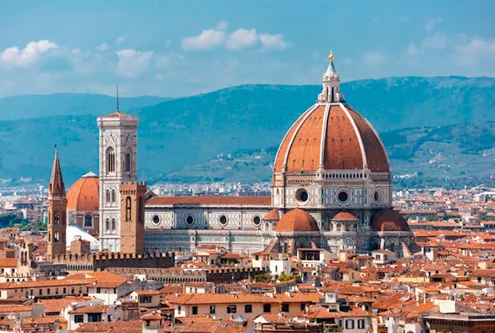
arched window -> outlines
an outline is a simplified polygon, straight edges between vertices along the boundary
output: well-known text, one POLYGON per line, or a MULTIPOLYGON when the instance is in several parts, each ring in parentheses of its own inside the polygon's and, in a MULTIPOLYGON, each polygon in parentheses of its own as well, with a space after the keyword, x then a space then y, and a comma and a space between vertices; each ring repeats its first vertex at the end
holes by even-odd
POLYGON ((115 218, 112 218, 112 231, 115 231, 116 229, 116 222, 115 218))
POLYGON ((131 198, 132 197, 128 196, 126 198, 126 220, 127 222, 131 221, 131 215, 132 211, 131 202, 131 198))
POLYGON ((116 192, 113 188, 111 194, 111 200, 113 203, 116 202, 116 192))
POLYGON ((54 212, 53 217, 54 215, 54 224, 57 225, 58 225, 60 221, 59 217, 59 213, 58 212, 54 212))
POLYGON ((347 222, 345 225, 345 229, 346 231, 350 231, 350 226, 347 222))
POLYGON ((92 216, 88 214, 88 215, 85 216, 84 221, 84 227, 90 227, 90 229, 93 225, 93 221, 92 216))
POLYGON ((131 172, 131 155, 128 151, 128 153, 125 153, 124 158, 124 168, 125 172, 131 172))
POLYGON ((107 189, 106 192, 106 202, 109 203, 111 201, 110 190, 107 189))
POLYGON ((341 225, 339 222, 336 227, 336 231, 339 232, 341 231, 341 225))
POLYGON ((357 223, 354 223, 353 226, 353 230, 356 231, 358 226, 357 223))
POLYGON ((395 243, 390 243, 388 247, 391 252, 395 252, 395 243))
POLYGON ((106 149, 106 171, 109 172, 115 172, 115 152, 114 148, 110 147, 106 149))
POLYGON ((55 232, 54 235, 54 242, 59 242, 59 232, 55 232))
POLYGON ((105 228, 106 230, 110 230, 110 221, 108 217, 105 222, 105 228))

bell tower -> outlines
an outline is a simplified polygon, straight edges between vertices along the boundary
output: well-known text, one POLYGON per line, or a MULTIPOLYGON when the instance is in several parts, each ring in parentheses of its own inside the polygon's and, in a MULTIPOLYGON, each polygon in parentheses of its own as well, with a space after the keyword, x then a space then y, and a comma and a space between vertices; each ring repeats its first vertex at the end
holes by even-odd
POLYGON ((137 176, 137 136, 138 118, 130 115, 124 114, 119 111, 117 102, 117 109, 114 113, 97 118, 99 130, 99 161, 100 193, 100 245, 101 249, 107 249, 111 252, 120 252, 121 216, 121 204, 120 187, 121 183, 136 182, 137 176))
POLYGON ((120 253, 139 254, 144 253, 144 233, 145 229, 144 224, 144 214, 146 187, 146 183, 130 182, 120 184, 121 211, 120 246, 120 253))
POLYGON ((47 253, 48 259, 58 255, 62 255, 66 253, 66 210, 67 202, 65 188, 58 155, 58 151, 56 148, 50 183, 48 190, 47 206, 48 216, 48 223, 47 227, 48 235, 48 244, 47 253))

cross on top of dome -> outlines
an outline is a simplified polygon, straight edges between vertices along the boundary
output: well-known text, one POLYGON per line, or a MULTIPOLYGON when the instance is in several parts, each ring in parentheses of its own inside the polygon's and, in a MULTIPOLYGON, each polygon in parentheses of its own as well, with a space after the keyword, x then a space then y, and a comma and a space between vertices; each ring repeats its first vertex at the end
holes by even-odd
POLYGON ((328 57, 329 63, 326 71, 323 76, 323 89, 322 93, 318 97, 318 103, 338 103, 343 102, 344 99, 342 94, 340 92, 340 78, 335 68, 333 60, 334 60, 334 55, 332 50, 328 57))

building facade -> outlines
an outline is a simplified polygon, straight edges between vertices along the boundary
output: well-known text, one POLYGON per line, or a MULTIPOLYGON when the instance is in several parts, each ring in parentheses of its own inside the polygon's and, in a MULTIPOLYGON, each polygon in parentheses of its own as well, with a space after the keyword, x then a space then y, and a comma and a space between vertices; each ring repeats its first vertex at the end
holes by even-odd
POLYGON ((126 182, 137 182, 137 133, 138 121, 137 117, 123 114, 117 109, 115 113, 98 118, 99 135, 100 173, 99 210, 100 208, 99 234, 102 248, 107 249, 112 252, 120 252, 121 210, 120 204, 121 200, 119 188, 121 183, 126 182))
MULTIPOLYGON (((173 197, 157 196, 149 193, 145 194, 144 226, 140 226, 139 195, 131 197, 130 205, 124 194, 126 184, 137 184, 137 117, 118 112, 98 118, 100 142, 99 209, 99 229, 100 249, 112 252, 122 251, 122 241, 135 250, 143 248, 145 252, 195 252, 196 246, 214 244, 234 252, 251 253, 262 251, 297 254, 297 248, 322 248, 334 253, 342 249, 354 249, 358 252, 369 252, 376 249, 388 249, 400 256, 409 255, 416 250, 412 232, 403 217, 392 208, 392 191, 390 165, 386 151, 377 133, 369 122, 348 104, 340 90, 340 80, 331 55, 328 67, 323 76, 321 93, 316 97, 316 103, 305 110, 289 129, 280 144, 274 163, 271 196, 247 197, 212 196, 189 197, 185 196, 173 197), (136 222, 132 230, 126 227, 128 207, 136 222)), ((144 196, 145 189, 137 185, 139 194, 144 196)))

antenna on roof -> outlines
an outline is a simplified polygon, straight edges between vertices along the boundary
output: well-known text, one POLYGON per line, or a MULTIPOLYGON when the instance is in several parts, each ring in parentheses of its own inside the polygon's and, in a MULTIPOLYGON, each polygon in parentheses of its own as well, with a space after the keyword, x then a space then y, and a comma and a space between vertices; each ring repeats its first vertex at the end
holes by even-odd
POLYGON ((116 87, 116 100, 117 107, 116 109, 118 113, 119 111, 119 97, 118 88, 118 84, 116 87))

